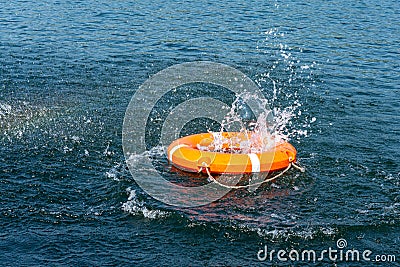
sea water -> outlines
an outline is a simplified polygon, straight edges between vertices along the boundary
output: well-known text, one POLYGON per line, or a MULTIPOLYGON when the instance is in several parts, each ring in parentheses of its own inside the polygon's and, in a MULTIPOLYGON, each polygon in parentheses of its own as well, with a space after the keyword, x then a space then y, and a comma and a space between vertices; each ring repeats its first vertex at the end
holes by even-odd
MULTIPOLYGON (((257 258, 258 252, 265 249, 327 250, 347 241, 347 249, 372 250, 374 255, 399 255, 400 170, 399 165, 399 43, 399 1, 229 1, 214 3, 203 1, 154 1, 144 4, 137 1, 88 1, 2 1, 0 12, 0 262, 3 266, 113 265, 250 266, 269 263, 257 258), (267 184, 255 191, 233 190, 221 199, 206 206, 188 209, 172 207, 156 201, 139 187, 127 169, 121 143, 122 122, 129 101, 140 85, 158 72, 175 64, 200 60, 218 62, 237 68, 251 78, 261 89, 268 102, 268 130, 291 142, 298 149, 298 160, 308 170, 304 173, 293 170, 273 183, 267 184)), ((208 183, 202 175, 189 175, 172 169, 160 144, 158 118, 165 118, 169 108, 188 99, 206 95, 232 103, 236 97, 209 86, 194 85, 178 89, 173 98, 164 98, 155 109, 152 131, 147 137, 148 151, 143 155, 136 155, 138 172, 145 179, 156 171, 174 183, 192 186, 208 183), (152 157, 152 165, 144 165, 139 158, 152 157)), ((200 118, 182 128, 181 135, 220 130, 221 125, 200 118)), ((334 265, 333 261, 326 259, 320 262, 300 262, 301 266, 334 265)), ((343 262, 336 263, 343 266, 366 266, 372 262, 343 262)), ((273 261, 277 266, 286 264, 274 257, 273 261)))

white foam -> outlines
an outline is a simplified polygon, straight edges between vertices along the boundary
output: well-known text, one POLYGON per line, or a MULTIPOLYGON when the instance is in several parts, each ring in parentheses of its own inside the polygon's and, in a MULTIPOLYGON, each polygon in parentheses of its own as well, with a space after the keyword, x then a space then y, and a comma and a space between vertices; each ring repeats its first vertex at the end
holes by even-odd
POLYGON ((268 237, 274 240, 281 239, 287 239, 292 237, 299 238, 306 240, 313 239, 321 233, 326 236, 334 236, 338 233, 338 229, 336 228, 322 226, 316 226, 314 227, 309 227, 302 229, 303 228, 295 229, 275 229, 271 230, 259 228, 251 229, 250 230, 254 231, 261 237, 268 237))
POLYGON ((155 209, 150 209, 146 206, 144 201, 140 201, 137 196, 136 191, 136 190, 130 188, 126 188, 128 189, 126 190, 129 195, 128 197, 128 201, 122 204, 122 210, 129 213, 133 215, 137 215, 142 216, 149 219, 155 219, 164 218, 170 215, 170 213, 168 212, 155 209))

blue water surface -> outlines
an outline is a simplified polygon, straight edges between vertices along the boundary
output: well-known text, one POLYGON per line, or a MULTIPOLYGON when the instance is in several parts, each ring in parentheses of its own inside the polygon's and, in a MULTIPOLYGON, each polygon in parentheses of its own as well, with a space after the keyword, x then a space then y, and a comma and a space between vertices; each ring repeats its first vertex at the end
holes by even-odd
MULTIPOLYGON (((400 138, 400 1, 379 1, 256 1, 107 1, 1 1, 0 16, 0 265, 5 266, 250 266, 266 264, 305 266, 399 266, 400 256, 400 138), (307 134, 294 135, 290 141, 297 147, 300 164, 307 168, 305 174, 292 170, 282 178, 253 192, 242 190, 231 191, 225 198, 204 207, 182 209, 160 203, 141 190, 127 169, 122 150, 121 134, 125 111, 133 94, 147 78, 173 64, 202 60, 226 64, 241 70, 259 85, 267 97, 272 98, 273 80, 278 91, 272 107, 285 107, 301 103, 288 129, 294 133, 307 130, 307 134), (283 262, 277 259, 260 261, 256 254, 266 245, 271 249, 323 250, 337 247, 336 240, 346 239, 348 249, 371 250, 374 255, 395 255, 397 261, 388 263, 331 261, 327 258, 321 261, 283 262)), ((172 179, 202 179, 172 170, 162 156, 158 166, 172 179)), ((189 125, 187 131, 197 131, 195 125, 189 125)), ((143 169, 142 176, 150 175, 149 170, 143 169)))

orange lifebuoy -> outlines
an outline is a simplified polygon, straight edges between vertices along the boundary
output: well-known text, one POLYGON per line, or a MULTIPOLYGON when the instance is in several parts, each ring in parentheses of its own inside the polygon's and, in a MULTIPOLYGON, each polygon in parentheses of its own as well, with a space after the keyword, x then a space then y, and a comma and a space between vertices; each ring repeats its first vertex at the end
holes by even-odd
MULTIPOLYGON (((287 168, 291 163, 296 161, 296 150, 289 142, 283 142, 277 143, 274 147, 267 151, 260 153, 251 153, 245 154, 239 153, 235 153, 235 150, 239 150, 239 146, 233 143, 230 147, 231 152, 217 152, 198 149, 202 146, 207 146, 212 143, 214 137, 212 133, 203 133, 186 136, 176 140, 170 144, 167 151, 169 160, 173 165, 182 170, 190 172, 200 172, 205 165, 210 172, 219 174, 223 173, 234 174, 248 173, 271 172, 287 168)), ((225 132, 221 134, 225 138, 239 137, 240 133, 230 132, 225 132)))

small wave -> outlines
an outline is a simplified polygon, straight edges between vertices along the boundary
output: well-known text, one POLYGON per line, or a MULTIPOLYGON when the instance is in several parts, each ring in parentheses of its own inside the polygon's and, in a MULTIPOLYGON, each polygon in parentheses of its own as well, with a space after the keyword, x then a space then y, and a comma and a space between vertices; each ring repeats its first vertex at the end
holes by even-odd
POLYGON ((149 219, 156 219, 168 217, 171 214, 168 212, 155 209, 151 209, 146 206, 144 201, 140 200, 139 199, 137 195, 136 190, 132 189, 129 187, 126 191, 128 195, 129 194, 127 202, 123 203, 122 208, 122 210, 129 213, 133 215, 137 215, 142 216, 149 219))
POLYGON ((149 160, 150 159, 161 159, 165 157, 166 153, 166 147, 160 146, 158 146, 154 147, 139 154, 130 154, 126 161, 129 167, 131 172, 137 172, 141 174, 139 175, 144 175, 148 174, 153 175, 154 173, 158 173, 158 171, 157 171, 149 160))
POLYGON ((292 227, 288 227, 284 228, 280 227, 268 227, 256 226, 251 224, 245 223, 237 223, 232 224, 232 222, 227 225, 219 223, 212 223, 201 221, 193 221, 189 223, 188 222, 187 227, 191 229, 196 228, 211 229, 215 229, 221 231, 239 234, 239 233, 250 234, 250 235, 255 234, 259 237, 266 240, 270 240, 274 242, 281 241, 294 240, 292 239, 301 240, 311 240, 328 237, 329 238, 335 237, 339 235, 341 231, 340 227, 336 226, 323 225, 307 226, 303 226, 299 225, 292 227))
POLYGON ((277 229, 269 230, 258 228, 254 229, 250 229, 251 231, 255 231, 259 236, 265 238, 269 238, 273 240, 281 240, 285 239, 286 240, 290 238, 299 238, 305 240, 314 239, 321 236, 334 236, 338 234, 339 230, 333 227, 308 227, 304 229, 277 229))
POLYGON ((163 156, 165 155, 166 147, 162 146, 158 146, 154 147, 149 150, 147 150, 140 154, 131 154, 127 160, 129 163, 133 163, 132 164, 142 160, 143 159, 149 157, 154 157, 163 156))

